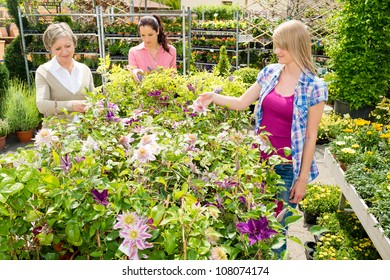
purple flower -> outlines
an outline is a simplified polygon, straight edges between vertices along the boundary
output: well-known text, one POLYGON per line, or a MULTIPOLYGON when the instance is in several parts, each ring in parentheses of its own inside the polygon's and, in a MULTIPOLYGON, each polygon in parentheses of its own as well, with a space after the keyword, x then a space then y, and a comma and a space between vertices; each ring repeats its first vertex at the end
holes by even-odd
POLYGON ((229 189, 233 187, 238 185, 238 183, 231 180, 224 179, 224 181, 219 181, 215 182, 218 186, 224 189, 229 189))
POLYGON ((85 157, 83 156, 81 157, 76 157, 74 158, 75 162, 80 163, 85 160, 85 157))
POLYGON ((104 190, 101 192, 100 192, 96 189, 92 189, 91 192, 93 196, 93 199, 99 204, 104 205, 102 206, 107 206, 109 203, 107 199, 108 199, 108 190, 104 190))
POLYGON ((71 169, 72 165, 69 155, 70 154, 67 154, 63 157, 61 157, 60 162, 61 164, 60 165, 61 169, 65 172, 67 172, 71 169))
POLYGON ((106 118, 107 120, 116 122, 120 120, 120 118, 115 116, 115 114, 111 111, 107 111, 106 118))
POLYGON ((146 95, 154 97, 160 96, 162 92, 159 90, 154 90, 156 91, 151 91, 146 95))
POLYGON ((188 90, 194 92, 195 92, 195 88, 194 87, 191 83, 187 85, 188 90))
POLYGON ((268 227, 268 221, 266 217, 261 217, 259 220, 249 219, 247 223, 243 222, 237 223, 236 226, 239 231, 243 234, 247 234, 250 242, 250 245, 252 245, 257 241, 261 241, 261 240, 270 238, 271 236, 272 235, 277 233, 277 231, 273 230, 274 229, 268 227))

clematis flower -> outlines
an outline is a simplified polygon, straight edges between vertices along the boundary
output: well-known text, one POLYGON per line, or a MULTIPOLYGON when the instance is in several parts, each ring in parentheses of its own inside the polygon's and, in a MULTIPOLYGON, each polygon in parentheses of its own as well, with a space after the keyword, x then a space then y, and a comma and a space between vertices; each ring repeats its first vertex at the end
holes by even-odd
POLYGON ((106 119, 110 121, 116 122, 120 121, 120 118, 114 115, 116 114, 112 113, 114 112, 108 111, 106 115, 106 119))
POLYGON ((215 182, 218 186, 224 189, 229 189, 233 187, 238 185, 238 183, 231 180, 229 179, 228 181, 226 178, 222 181, 219 181, 215 182))
POLYGON ((162 90, 154 90, 156 91, 151 91, 146 95, 154 97, 160 96, 162 92, 160 91, 162 90))
POLYGON ((157 138, 156 135, 143 135, 140 140, 139 146, 145 146, 156 143, 157 138))
POLYGON ((124 238, 121 247, 123 252, 131 259, 139 259, 138 250, 144 250, 153 247, 153 245, 145 240, 153 236, 148 232, 149 226, 141 219, 136 223, 131 226, 123 228, 119 233, 122 238, 124 238))
POLYGON ((194 87, 191 83, 187 85, 187 89, 190 91, 195 92, 195 88, 194 87))
POLYGON ((131 212, 127 211, 122 214, 119 214, 117 217, 117 222, 114 226, 113 228, 116 229, 120 228, 121 229, 126 228, 124 227, 129 227, 137 223, 140 219, 136 212, 131 212))
POLYGON ((132 138, 133 133, 129 133, 129 134, 125 136, 121 136, 120 141, 119 139, 119 143, 125 147, 126 149, 130 148, 130 143, 131 143, 136 139, 132 138))
POLYGON ((193 145, 194 144, 196 143, 197 139, 197 135, 195 134, 187 134, 186 136, 185 134, 185 139, 188 143, 193 145))
POLYGON ((86 141, 83 141, 83 145, 81 149, 82 151, 87 152, 93 150, 91 151, 95 151, 98 150, 99 146, 97 142, 90 136, 89 135, 86 141))
POLYGON ((139 149, 135 150, 133 157, 134 160, 138 160, 141 163, 146 163, 146 162, 155 160, 156 158, 155 156, 150 149, 149 146, 141 146, 139 149))
POLYGON ((250 242, 250 245, 253 245, 255 242, 270 238, 271 236, 272 235, 277 233, 278 232, 268 227, 268 221, 266 217, 261 217, 259 220, 249 219, 247 223, 243 222, 238 223, 236 224, 236 228, 243 234, 247 234, 250 242))
POLYGON ((213 247, 211 250, 210 260, 227 260, 227 254, 225 250, 221 247, 217 246, 219 247, 213 247))
POLYGON ((188 106, 188 108, 192 108, 194 114, 195 113, 199 113, 201 115, 203 114, 205 117, 207 113, 207 111, 211 111, 205 107, 202 103, 195 100, 192 105, 188 106))
POLYGON ((108 199, 108 190, 104 190, 101 192, 100 192, 96 189, 92 189, 91 192, 93 196, 93 199, 99 204, 104 205, 102 206, 107 206, 109 203, 107 199, 108 199))
POLYGON ((59 140, 58 136, 56 136, 54 131, 50 129, 46 128, 42 128, 36 135, 35 137, 35 141, 34 145, 40 147, 46 146, 47 148, 51 148, 53 143, 54 142, 59 140))
POLYGON ((72 165, 71 160, 69 156, 69 154, 64 155, 66 156, 61 157, 60 161, 60 165, 61 169, 65 172, 67 172, 71 169, 72 165))

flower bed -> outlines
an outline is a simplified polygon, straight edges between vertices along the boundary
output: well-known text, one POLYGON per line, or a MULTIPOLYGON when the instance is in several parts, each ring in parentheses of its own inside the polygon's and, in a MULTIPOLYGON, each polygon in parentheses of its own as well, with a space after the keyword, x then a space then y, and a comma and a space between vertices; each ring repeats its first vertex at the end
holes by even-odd
MULTIPOLYGON (((145 77, 142 84, 136 84, 129 76, 127 70, 107 64, 98 69, 108 81, 104 89, 89 95, 90 110, 76 122, 68 124, 54 118, 45 120, 45 127, 35 136, 35 149, 21 149, 0 159, 0 259, 197 259, 276 259, 272 249, 281 246, 283 228, 277 220, 278 208, 274 197, 279 179, 272 167, 282 161, 273 157, 267 162, 260 161, 259 150, 255 144, 259 140, 247 131, 250 126, 249 112, 235 112, 220 108, 207 110, 193 103, 200 92, 221 88, 225 94, 236 95, 243 91, 243 83, 234 79, 225 79, 206 72, 189 77, 183 77, 169 70, 155 71, 145 77)), ((287 226, 302 217, 293 215, 287 221, 287 226)))
POLYGON ((329 167, 345 197, 348 201, 372 241, 383 259, 390 259, 390 240, 385 234, 382 228, 379 226, 378 221, 373 214, 371 214, 364 200, 360 196, 353 185, 350 184, 345 181, 344 171, 343 171, 338 163, 328 149, 326 149, 324 158, 325 164, 329 167))

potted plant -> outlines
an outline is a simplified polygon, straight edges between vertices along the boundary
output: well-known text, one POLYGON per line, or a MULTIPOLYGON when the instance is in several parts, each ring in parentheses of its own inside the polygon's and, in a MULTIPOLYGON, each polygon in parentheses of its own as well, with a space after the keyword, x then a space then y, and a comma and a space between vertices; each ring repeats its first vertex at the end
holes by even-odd
POLYGON ((1 150, 5 148, 6 140, 6 136, 8 135, 9 131, 9 125, 7 120, 0 119, 0 150, 1 150))
POLYGON ((41 116, 37 108, 36 103, 35 92, 27 85, 23 82, 16 80, 12 80, 8 89, 4 106, 4 117, 8 120, 11 132, 16 132, 19 141, 24 142, 29 142, 33 135, 33 130, 38 127, 38 126, 41 121, 41 116), (26 134, 27 134, 27 138, 19 138, 26 134))
POLYGON ((312 183, 307 186, 306 194, 303 200, 299 204, 300 208, 304 213, 305 222, 308 224, 316 224, 317 217, 318 217, 325 213, 337 211, 339 200, 341 193, 340 188, 336 185, 330 185, 318 183, 312 183))
POLYGON ((329 44, 325 45, 327 55, 330 57, 330 64, 334 73, 331 82, 335 101, 335 105, 338 109, 339 104, 348 111, 352 118, 363 118, 367 119, 369 114, 380 101, 381 96, 385 96, 388 90, 390 71, 388 66, 390 62, 388 52, 384 52, 382 43, 387 41, 388 33, 385 28, 388 24, 388 18, 382 8, 382 3, 377 2, 368 4, 364 0, 355 1, 347 0, 330 24, 331 28, 329 44), (371 34, 368 36, 362 36, 362 34, 371 34))

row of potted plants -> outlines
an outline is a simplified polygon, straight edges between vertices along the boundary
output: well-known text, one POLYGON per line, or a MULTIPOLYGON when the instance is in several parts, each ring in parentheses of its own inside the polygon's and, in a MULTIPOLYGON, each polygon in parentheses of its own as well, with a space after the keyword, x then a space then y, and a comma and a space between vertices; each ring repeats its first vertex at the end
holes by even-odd
POLYGON ((379 225, 383 229, 386 236, 390 235, 389 220, 386 214, 390 211, 389 204, 390 198, 388 190, 390 183, 389 153, 390 149, 390 125, 388 116, 390 111, 389 102, 387 98, 383 98, 376 108, 371 114, 372 121, 360 119, 352 119, 347 116, 341 116, 334 114, 325 115, 321 123, 319 131, 319 136, 324 139, 326 138, 330 141, 329 146, 329 150, 345 172, 345 180, 355 188, 358 194, 368 207, 370 212, 375 216, 378 221, 379 225))
POLYGON ((324 213, 318 220, 318 226, 314 226, 309 229, 315 234, 316 242, 312 243, 312 254, 313 260, 380 260, 381 257, 366 232, 356 215, 352 212, 338 211, 324 213))
MULTIPOLYGON (((305 222, 311 226, 310 230, 314 235, 315 241, 309 241, 305 242, 305 252, 308 260, 358 260, 381 259, 379 254, 356 215, 352 212, 340 211, 338 208, 341 192, 339 186, 316 183, 312 183, 307 186, 307 190, 304 199, 300 202, 299 207, 304 213, 305 222)), ((347 201, 346 208, 349 205, 347 201)))

